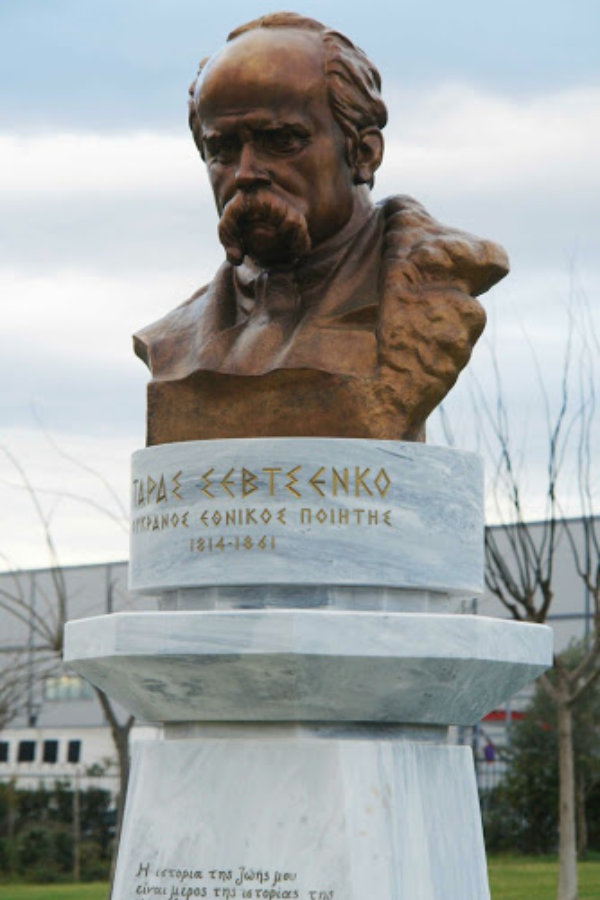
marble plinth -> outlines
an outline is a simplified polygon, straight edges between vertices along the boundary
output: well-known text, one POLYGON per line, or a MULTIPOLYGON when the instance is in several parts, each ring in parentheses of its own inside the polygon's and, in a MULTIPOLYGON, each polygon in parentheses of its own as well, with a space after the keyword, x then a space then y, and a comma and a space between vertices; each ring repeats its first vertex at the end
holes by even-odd
POLYGON ((407 741, 374 727, 357 736, 351 731, 325 736, 307 731, 268 739, 259 736, 259 729, 226 737, 203 736, 202 740, 173 740, 136 746, 113 900, 131 900, 139 896, 230 898, 255 898, 259 900, 476 900, 489 899, 477 795, 470 748, 443 745, 439 735, 428 741, 407 741))
POLYGON ((250 611, 121 613, 67 623, 65 638, 65 661, 137 715, 149 721, 381 721, 410 723, 471 724, 544 671, 552 658, 551 628, 482 617, 409 613, 332 612, 319 610, 254 610, 250 611))
POLYGON ((471 725, 545 670, 552 661, 552 635, 548 627, 460 614, 483 589, 482 475, 479 461, 472 454, 392 441, 283 438, 266 440, 197 441, 147 448, 133 456, 131 589, 160 595, 161 612, 125 613, 69 622, 65 634, 65 662, 139 717, 164 724, 164 739, 136 746, 112 900, 141 897, 300 900, 490 900, 471 750, 446 744, 448 725, 471 725))
POLYGON ((413 443, 352 439, 284 438, 272 439, 194 441, 149 447, 133 455, 130 589, 150 593, 216 586, 273 587, 312 587, 312 594, 298 590, 295 597, 304 605, 322 605, 323 590, 330 586, 400 588, 471 597, 482 593, 482 473, 480 460, 473 454, 413 443))

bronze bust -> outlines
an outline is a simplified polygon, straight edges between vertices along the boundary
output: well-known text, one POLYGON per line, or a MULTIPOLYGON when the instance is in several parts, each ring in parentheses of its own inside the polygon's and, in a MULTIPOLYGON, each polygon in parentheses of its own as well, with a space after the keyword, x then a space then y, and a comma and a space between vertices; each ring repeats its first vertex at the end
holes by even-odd
POLYGON ((135 336, 135 350, 153 372, 148 394, 148 444, 207 438, 258 436, 325 436, 423 440, 425 419, 454 384, 485 324, 485 313, 475 297, 493 286, 509 270, 506 255, 499 246, 438 224, 413 198, 398 195, 374 206, 369 193, 383 155, 382 129, 388 120, 376 67, 346 37, 309 18, 280 12, 254 20, 231 33, 225 46, 202 64, 190 91, 190 124, 197 147, 206 164, 219 216, 219 236, 228 257, 211 281, 180 306, 135 336))

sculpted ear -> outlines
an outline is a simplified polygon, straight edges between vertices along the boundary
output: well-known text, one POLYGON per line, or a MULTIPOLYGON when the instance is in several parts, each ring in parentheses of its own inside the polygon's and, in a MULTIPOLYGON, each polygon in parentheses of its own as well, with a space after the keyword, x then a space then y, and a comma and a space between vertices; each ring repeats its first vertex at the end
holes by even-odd
POLYGON ((367 184, 372 185, 375 172, 382 162, 384 145, 382 133, 377 127, 369 127, 362 130, 359 134, 359 140, 354 152, 353 169, 354 183, 359 184, 367 184))

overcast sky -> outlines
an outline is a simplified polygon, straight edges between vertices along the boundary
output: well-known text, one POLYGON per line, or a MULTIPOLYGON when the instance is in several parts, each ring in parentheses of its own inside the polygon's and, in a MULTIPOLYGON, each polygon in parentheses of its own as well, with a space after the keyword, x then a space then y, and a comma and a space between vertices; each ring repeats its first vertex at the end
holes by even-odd
MULTIPOLYGON (((188 0, 2 0, 0 7, 0 193, 0 292, 4 309, 0 366, 1 439, 40 491, 64 563, 87 562, 126 557, 126 535, 111 518, 63 494, 82 494, 116 512, 114 501, 94 477, 61 456, 55 446, 104 475, 126 503, 129 454, 144 443, 145 368, 131 353, 130 334, 182 301, 211 276, 222 258, 212 198, 186 123, 186 93, 199 59, 217 49, 231 28, 274 8, 233 1, 217 4, 188 0)), ((386 130, 386 156, 375 190, 376 200, 393 193, 412 193, 440 220, 501 242, 511 255, 512 275, 483 299, 492 323, 474 358, 472 372, 483 382, 489 375, 489 344, 492 340, 504 375, 506 394, 533 457, 539 464, 545 431, 531 358, 532 345, 552 391, 556 383, 566 329, 565 307, 570 294, 586 295, 597 317, 600 300, 600 11, 593 0, 483 1, 372 0, 367 6, 322 0, 296 7, 347 33, 380 67, 391 120, 386 130)), ((0 468, 0 549, 10 565, 41 566, 47 562, 40 529, 13 463, 5 457, 0 468)), ((473 430, 468 426, 469 376, 463 375, 447 406, 460 447, 474 448, 473 430)))

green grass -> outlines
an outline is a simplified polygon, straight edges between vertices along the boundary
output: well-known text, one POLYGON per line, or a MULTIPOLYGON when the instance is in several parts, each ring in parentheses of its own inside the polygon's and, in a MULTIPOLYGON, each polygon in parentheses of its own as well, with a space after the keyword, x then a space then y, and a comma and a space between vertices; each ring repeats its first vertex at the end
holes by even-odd
MULTIPOLYGON (((555 858, 507 857, 492 857, 488 861, 491 894, 492 900, 554 900, 556 891, 557 863, 555 858)), ((579 889, 579 900, 600 900, 600 861, 579 863, 578 869, 579 889)))
MULTIPOLYGON (((554 900, 555 895, 557 863, 555 859, 541 858, 494 857, 489 860, 490 883, 492 900, 554 900)), ((73 885, 69 884, 44 886, 40 885, 12 884, 0 884, 0 900, 107 900, 107 885, 103 883, 73 885)), ((579 864, 579 900, 600 900, 600 861, 591 861, 579 864)))
POLYGON ((28 884, 6 884, 0 883, 0 899, 5 900, 106 900, 108 892, 108 886, 104 883, 74 884, 55 884, 47 886, 28 884))

